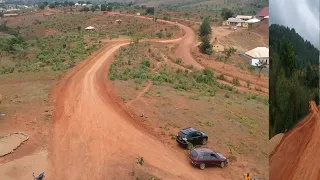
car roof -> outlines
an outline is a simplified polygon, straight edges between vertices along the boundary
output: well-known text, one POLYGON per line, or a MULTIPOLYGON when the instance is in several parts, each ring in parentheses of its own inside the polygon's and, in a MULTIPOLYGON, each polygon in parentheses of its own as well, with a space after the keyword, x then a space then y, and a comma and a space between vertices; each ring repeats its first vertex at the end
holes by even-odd
POLYGON ((186 128, 180 131, 183 132, 181 133, 187 134, 198 131, 193 128, 188 127, 190 128, 186 128))
POLYGON ((199 154, 210 153, 214 153, 211 149, 207 148, 195 148, 197 149, 193 149, 199 154))

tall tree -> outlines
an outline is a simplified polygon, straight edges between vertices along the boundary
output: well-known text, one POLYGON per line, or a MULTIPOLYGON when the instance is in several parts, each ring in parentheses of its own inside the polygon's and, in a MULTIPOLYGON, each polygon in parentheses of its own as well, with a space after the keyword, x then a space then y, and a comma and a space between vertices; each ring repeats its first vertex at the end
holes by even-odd
POLYGON ((202 38, 206 36, 210 36, 212 31, 211 26, 211 24, 209 18, 204 18, 204 19, 201 25, 200 26, 200 37, 202 38))
POLYGON ((226 20, 234 15, 234 13, 230 10, 226 8, 223 8, 221 12, 221 17, 225 20, 226 20))

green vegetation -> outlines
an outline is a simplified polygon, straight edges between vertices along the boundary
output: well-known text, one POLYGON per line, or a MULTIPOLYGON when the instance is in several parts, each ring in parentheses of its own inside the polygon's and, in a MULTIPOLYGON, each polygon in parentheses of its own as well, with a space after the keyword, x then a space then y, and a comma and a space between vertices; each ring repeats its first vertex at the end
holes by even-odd
POLYGON ((212 33, 210 19, 208 18, 204 18, 204 19, 200 27, 200 35, 199 33, 200 38, 207 37, 207 36, 211 36, 211 31, 212 33))
POLYGON ((227 63, 231 56, 235 54, 236 51, 237 50, 232 47, 228 48, 225 48, 223 52, 224 56, 223 61, 224 63, 223 67, 224 67, 226 63, 227 63))
POLYGON ((308 104, 311 99, 319 103, 319 50, 314 47, 310 42, 304 40, 300 35, 296 33, 294 29, 290 29, 279 25, 274 24, 269 27, 270 39, 270 100, 270 125, 269 130, 270 138, 279 133, 291 128, 308 114, 308 104))
POLYGON ((186 70, 178 69, 172 69, 166 66, 163 66, 157 70, 159 72, 157 73, 150 72, 155 66, 156 60, 149 59, 152 55, 147 51, 141 50, 141 52, 148 53, 150 54, 141 54, 137 53, 137 48, 143 48, 143 45, 131 43, 127 48, 122 48, 116 56, 116 60, 111 64, 109 71, 109 78, 112 80, 121 80, 126 81, 131 79, 138 83, 145 82, 150 79, 154 85, 166 85, 170 86, 175 89, 182 91, 188 91, 195 90, 199 92, 205 96, 215 96, 216 92, 216 88, 220 88, 229 91, 234 91, 233 87, 226 85, 221 84, 216 81, 215 73, 211 69, 207 69, 207 68, 202 71, 198 71, 194 70, 190 72, 186 70))
POLYGON ((226 8, 223 8, 221 12, 221 18, 222 16, 223 20, 226 20, 234 15, 234 13, 230 10, 226 8))
POLYGON ((147 7, 146 12, 146 13, 150 15, 154 15, 155 11, 154 7, 147 7))
POLYGON ((210 42, 211 32, 212 32, 211 27, 210 21, 209 18, 204 18, 204 19, 200 27, 200 31, 199 35, 202 41, 202 42, 199 47, 200 52, 206 54, 210 55, 214 53, 213 52, 212 46, 210 42))

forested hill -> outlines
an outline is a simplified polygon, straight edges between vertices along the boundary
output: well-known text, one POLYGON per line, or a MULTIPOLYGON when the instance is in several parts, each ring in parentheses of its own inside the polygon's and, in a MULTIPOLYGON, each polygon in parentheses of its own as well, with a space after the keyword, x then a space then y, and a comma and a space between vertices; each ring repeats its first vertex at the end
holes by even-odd
POLYGON ((269 78, 270 84, 269 88, 270 110, 269 114, 270 124, 269 131, 270 138, 277 134, 290 129, 308 114, 308 104, 310 100, 314 100, 319 105, 319 50, 314 47, 310 42, 304 40, 295 30, 280 25, 272 24, 269 29, 270 59, 270 69, 269 78))
POLYGON ((289 40, 292 45, 293 46, 296 57, 297 63, 303 61, 308 61, 313 64, 319 64, 319 50, 308 41, 303 39, 298 33, 296 33, 295 29, 276 24, 272 24, 269 28, 269 32, 270 36, 269 38, 270 46, 273 47, 276 52, 280 52, 280 45, 281 41, 285 38, 289 40))

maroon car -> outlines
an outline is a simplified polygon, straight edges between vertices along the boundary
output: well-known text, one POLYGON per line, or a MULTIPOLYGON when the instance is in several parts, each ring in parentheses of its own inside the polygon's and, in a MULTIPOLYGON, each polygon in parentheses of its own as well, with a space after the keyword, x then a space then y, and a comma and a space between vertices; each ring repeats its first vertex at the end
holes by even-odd
POLYGON ((199 168, 203 170, 206 166, 213 166, 211 165, 220 166, 221 168, 225 167, 225 165, 229 163, 229 160, 224 156, 221 153, 215 152, 207 148, 197 148, 192 150, 189 156, 189 158, 192 164, 201 167, 199 168))

